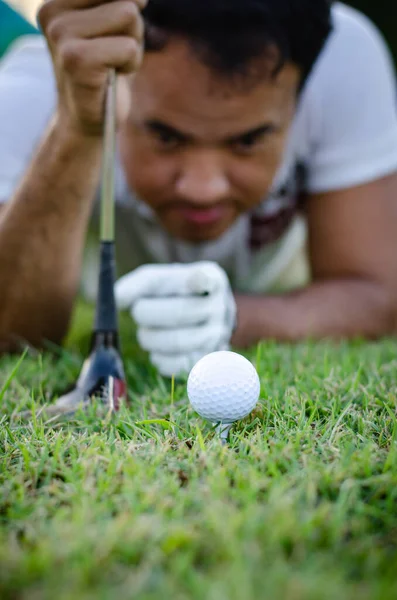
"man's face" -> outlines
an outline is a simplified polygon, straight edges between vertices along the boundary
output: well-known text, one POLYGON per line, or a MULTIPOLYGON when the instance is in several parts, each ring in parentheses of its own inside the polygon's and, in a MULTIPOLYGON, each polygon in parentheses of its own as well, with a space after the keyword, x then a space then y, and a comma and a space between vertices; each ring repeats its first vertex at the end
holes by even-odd
POLYGON ((172 39, 162 51, 147 53, 140 71, 131 82, 132 104, 128 120, 120 131, 121 156, 128 183, 137 195, 153 209, 164 228, 175 237, 193 242, 200 242, 216 239, 232 225, 239 215, 258 205, 268 191, 281 160, 289 127, 295 111, 297 90, 299 82, 299 69, 288 63, 275 79, 270 73, 275 63, 270 60, 267 73, 258 78, 258 83, 250 85, 220 77, 201 62, 192 52, 186 42, 172 39))

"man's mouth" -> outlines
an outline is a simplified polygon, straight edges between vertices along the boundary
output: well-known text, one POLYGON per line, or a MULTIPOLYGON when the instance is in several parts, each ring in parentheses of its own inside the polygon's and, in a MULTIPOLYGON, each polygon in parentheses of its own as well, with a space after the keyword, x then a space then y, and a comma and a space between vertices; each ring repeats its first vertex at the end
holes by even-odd
POLYGON ((210 207, 178 206, 177 211, 184 221, 199 226, 205 226, 214 225, 226 218, 230 210, 225 204, 210 207))

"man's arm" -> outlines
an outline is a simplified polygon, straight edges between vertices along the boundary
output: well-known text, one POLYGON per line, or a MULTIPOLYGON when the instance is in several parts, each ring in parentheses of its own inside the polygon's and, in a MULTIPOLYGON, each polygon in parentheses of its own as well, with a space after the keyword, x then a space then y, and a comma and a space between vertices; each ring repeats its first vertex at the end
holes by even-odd
MULTIPOLYGON (((19 188, 0 215, 0 351, 14 350, 21 340, 37 346, 48 340, 59 343, 66 332, 79 279, 83 247, 94 195, 98 183, 101 159, 104 102, 109 69, 114 68, 119 74, 128 75, 135 72, 142 60, 143 46, 143 22, 140 11, 146 0, 133 0, 127 4, 121 0, 112 3, 110 20, 108 3, 97 4, 93 7, 91 0, 81 0, 77 3, 66 3, 62 0, 47 0, 39 10, 39 20, 50 50, 57 86, 57 105, 54 118, 19 188)), ((129 107, 125 78, 120 77, 117 110, 118 123, 128 113, 129 107)), ((14 122, 11 128, 10 138, 15 130, 20 134, 20 123, 14 122)), ((5 154, 7 143, 12 143, 12 139, 1 139, 5 154)))
POLYGON ((344 338, 361 337, 375 338, 393 332, 397 306, 397 174, 371 183, 342 191, 313 195, 308 199, 307 210, 309 229, 309 254, 314 282, 305 289, 283 296, 241 296, 237 298, 239 322, 233 341, 238 346, 252 345, 262 339, 274 339, 284 341, 295 341, 307 338, 344 338))
POLYGON ((23 341, 37 346, 45 340, 59 343, 65 335, 78 286, 84 241, 98 179, 101 159, 101 139, 78 136, 69 131, 54 119, 19 189, 13 199, 0 211, 0 324, 0 351, 14 350, 23 341))

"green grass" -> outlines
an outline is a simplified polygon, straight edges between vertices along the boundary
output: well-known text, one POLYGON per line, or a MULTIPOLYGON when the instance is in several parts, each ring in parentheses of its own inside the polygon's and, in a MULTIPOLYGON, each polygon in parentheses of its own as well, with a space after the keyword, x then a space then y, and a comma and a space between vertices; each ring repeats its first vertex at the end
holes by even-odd
POLYGON ((397 593, 397 450, 396 441, 397 341, 388 340, 378 343, 277 345, 268 343, 248 354, 257 364, 262 384, 261 403, 256 411, 233 429, 229 447, 222 446, 209 425, 196 416, 187 404, 184 382, 171 383, 158 377, 134 343, 128 321, 121 323, 132 406, 112 420, 92 412, 67 421, 46 423, 34 417, 29 424, 18 418, 19 411, 46 403, 77 375, 86 348, 91 312, 81 309, 63 355, 27 353, 24 357, 4 357, 0 362, 0 597, 4 599, 176 599, 236 600, 245 599, 396 599, 397 593))

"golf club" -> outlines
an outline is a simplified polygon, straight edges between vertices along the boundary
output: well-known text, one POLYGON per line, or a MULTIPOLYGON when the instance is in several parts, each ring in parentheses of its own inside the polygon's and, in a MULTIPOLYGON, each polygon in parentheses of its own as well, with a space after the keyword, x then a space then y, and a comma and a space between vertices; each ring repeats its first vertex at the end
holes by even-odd
POLYGON ((110 412, 117 411, 127 398, 127 391, 123 365, 120 353, 117 312, 114 294, 115 272, 115 225, 114 168, 116 137, 116 72, 112 69, 109 74, 106 99, 104 134, 104 144, 101 189, 100 240, 100 265, 95 319, 89 355, 85 361, 78 379, 72 390, 59 398, 55 404, 45 410, 46 414, 62 414, 75 412, 78 408, 86 406, 94 398, 100 399, 110 412))

